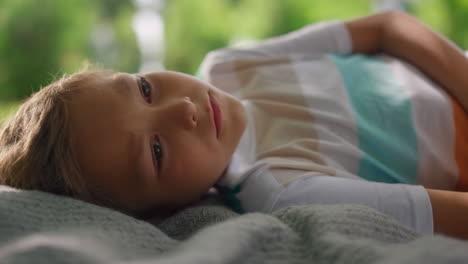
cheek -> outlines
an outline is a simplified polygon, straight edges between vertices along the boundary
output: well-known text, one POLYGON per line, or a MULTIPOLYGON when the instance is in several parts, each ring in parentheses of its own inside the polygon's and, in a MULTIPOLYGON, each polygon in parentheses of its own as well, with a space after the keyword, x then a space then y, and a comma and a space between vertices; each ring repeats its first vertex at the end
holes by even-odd
POLYGON ((230 148, 226 142, 215 141, 211 138, 207 138, 196 134, 180 134, 171 141, 175 143, 173 150, 175 156, 173 161, 179 165, 181 172, 188 175, 195 174, 201 176, 205 175, 208 176, 219 173, 227 164, 230 154, 230 148))
POLYGON ((211 179, 219 176, 222 171, 222 168, 226 166, 226 162, 224 157, 224 153, 216 152, 207 150, 207 151, 192 152, 187 158, 186 161, 187 166, 185 166, 186 176, 195 182, 197 181, 203 181, 211 179))
POLYGON ((172 178, 177 181, 179 186, 183 188, 194 189, 194 191, 204 191, 201 189, 209 188, 220 176, 227 165, 226 154, 221 151, 216 151, 201 147, 198 148, 194 146, 181 153, 178 159, 178 163, 176 175, 172 178))
POLYGON ((200 154, 202 153, 195 154, 187 152, 182 156, 178 167, 173 169, 173 174, 169 176, 170 178, 168 183, 164 184, 165 188, 169 193, 170 200, 178 205, 184 205, 193 202, 197 200, 212 187, 219 177, 224 169, 222 161, 218 157, 220 155, 206 155, 206 153, 200 154))

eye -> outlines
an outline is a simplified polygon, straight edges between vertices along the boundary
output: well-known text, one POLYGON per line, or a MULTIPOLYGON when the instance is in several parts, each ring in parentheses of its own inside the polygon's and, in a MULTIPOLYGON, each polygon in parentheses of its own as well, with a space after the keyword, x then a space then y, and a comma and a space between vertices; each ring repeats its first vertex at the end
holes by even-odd
POLYGON ((150 103, 151 103, 151 87, 150 83, 143 77, 140 77, 140 88, 142 95, 147 102, 150 103))
POLYGON ((158 169, 160 168, 163 156, 163 150, 158 138, 154 138, 152 144, 152 148, 153 156, 155 160, 155 164, 158 168, 158 169))

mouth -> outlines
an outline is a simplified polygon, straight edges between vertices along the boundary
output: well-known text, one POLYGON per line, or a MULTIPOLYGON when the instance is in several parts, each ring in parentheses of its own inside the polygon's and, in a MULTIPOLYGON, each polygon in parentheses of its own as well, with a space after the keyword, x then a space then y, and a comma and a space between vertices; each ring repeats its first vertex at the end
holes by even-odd
POLYGON ((222 114, 218 103, 215 97, 213 97, 210 93, 209 95, 210 103, 212 111, 212 115, 214 123, 214 124, 216 131, 216 135, 218 139, 220 134, 221 128, 221 120, 222 114))

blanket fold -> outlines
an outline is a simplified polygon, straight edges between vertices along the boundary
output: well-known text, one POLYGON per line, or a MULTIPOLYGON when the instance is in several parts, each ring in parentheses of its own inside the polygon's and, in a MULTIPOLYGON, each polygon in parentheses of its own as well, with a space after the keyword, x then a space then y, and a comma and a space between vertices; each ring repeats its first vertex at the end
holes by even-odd
POLYGON ((35 191, 24 191, 0 185, 0 260, 9 263, 287 263, 468 263, 468 243, 441 236, 421 236, 390 218, 372 209, 357 205, 317 205, 288 207, 270 214, 252 213, 239 215, 212 197, 194 206, 183 210, 155 226, 112 210, 72 199, 35 191))

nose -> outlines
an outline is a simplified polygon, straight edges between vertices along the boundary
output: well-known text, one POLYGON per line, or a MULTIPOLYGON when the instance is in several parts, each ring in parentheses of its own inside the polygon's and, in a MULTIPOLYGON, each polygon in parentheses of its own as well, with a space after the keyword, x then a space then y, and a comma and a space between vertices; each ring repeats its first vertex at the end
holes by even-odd
POLYGON ((172 122, 176 121, 176 124, 180 124, 186 129, 192 129, 196 127, 198 123, 198 109, 195 103, 188 97, 181 97, 183 98, 173 99, 169 104, 167 110, 169 110, 168 115, 172 120, 172 122))

